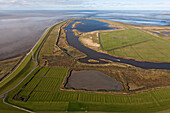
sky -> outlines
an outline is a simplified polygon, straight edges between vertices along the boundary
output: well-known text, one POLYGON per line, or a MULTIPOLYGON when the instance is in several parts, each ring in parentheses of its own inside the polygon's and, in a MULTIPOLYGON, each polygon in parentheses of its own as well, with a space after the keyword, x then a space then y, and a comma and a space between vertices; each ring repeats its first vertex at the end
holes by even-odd
POLYGON ((0 10, 170 10, 170 0, 0 0, 0 10))

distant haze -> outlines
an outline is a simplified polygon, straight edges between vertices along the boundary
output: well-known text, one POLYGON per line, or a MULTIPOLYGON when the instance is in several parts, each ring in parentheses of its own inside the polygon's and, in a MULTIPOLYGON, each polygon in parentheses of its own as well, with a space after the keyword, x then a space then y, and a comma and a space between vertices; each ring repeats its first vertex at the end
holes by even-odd
POLYGON ((10 10, 28 10, 32 9, 37 10, 170 10, 170 1, 168 0, 0 0, 0 9, 10 10))
POLYGON ((170 11, 117 11, 105 11, 85 10, 83 11, 0 11, 0 60, 1 60, 17 56, 24 53, 33 47, 33 46, 39 39, 45 30, 49 27, 54 24, 70 18, 78 18, 86 16, 86 17, 104 19, 117 21, 129 23, 141 24, 158 25, 170 25, 170 11))

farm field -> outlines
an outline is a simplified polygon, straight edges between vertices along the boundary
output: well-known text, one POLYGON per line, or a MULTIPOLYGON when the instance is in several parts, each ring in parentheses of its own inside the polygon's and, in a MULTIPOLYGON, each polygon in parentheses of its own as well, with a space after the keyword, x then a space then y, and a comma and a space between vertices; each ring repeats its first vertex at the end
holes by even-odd
POLYGON ((116 112, 123 112, 127 111, 132 112, 138 111, 136 112, 153 112, 159 110, 167 109, 170 102, 169 97, 170 99, 170 89, 155 90, 153 91, 138 94, 132 95, 120 95, 104 94, 100 94, 84 92, 71 92, 58 90, 65 76, 68 69, 60 68, 42 68, 38 67, 31 75, 32 77, 23 83, 15 90, 9 94, 8 98, 8 102, 12 103, 16 103, 15 104, 34 111, 51 111, 55 110, 60 111, 95 111, 116 112), (30 97, 24 102, 16 101, 15 99, 20 99, 25 97, 30 97), (43 107, 40 108, 39 106, 44 106, 46 105, 47 110, 43 107), (16 98, 14 94, 18 94, 16 98), (15 98, 13 101, 13 95, 14 97, 15 98), (44 73, 42 76, 42 72, 44 73))
POLYGON ((100 33, 101 41, 102 47, 103 45, 103 50, 108 52, 108 53, 126 58, 130 58, 142 60, 151 61, 170 62, 170 51, 169 53, 170 47, 170 42, 164 39, 160 38, 157 37, 138 29, 130 26, 129 28, 125 30, 115 31, 100 33))
POLYGON ((67 69, 57 68, 37 68, 31 75, 33 76, 27 81, 24 82, 26 83, 22 85, 24 86, 20 86, 18 93, 13 97, 17 100, 21 100, 26 101, 30 99, 31 100, 35 100, 39 98, 42 100, 45 95, 46 98, 43 99, 47 99, 46 100, 54 93, 52 92, 57 92, 60 86, 67 71, 67 69))

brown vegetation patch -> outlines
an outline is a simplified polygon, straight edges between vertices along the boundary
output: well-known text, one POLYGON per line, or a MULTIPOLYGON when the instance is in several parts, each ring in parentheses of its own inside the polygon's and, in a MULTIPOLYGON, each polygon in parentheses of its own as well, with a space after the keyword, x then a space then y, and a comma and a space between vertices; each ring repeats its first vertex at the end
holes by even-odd
POLYGON ((80 32, 76 29, 71 30, 73 31, 75 36, 79 36, 83 34, 83 33, 80 32))
POLYGON ((15 58, 14 58, 1 61, 0 62, 0 81, 11 73, 17 66, 21 61, 23 58, 23 56, 19 56, 15 58))
POLYGON ((67 68, 71 66, 75 61, 74 59, 67 55, 62 55, 64 56, 47 56, 43 58, 46 59, 47 59, 48 65, 48 67, 60 67, 67 68))
POLYGON ((62 50, 67 54, 70 56, 74 57, 75 58, 79 58, 86 57, 86 55, 78 50, 70 46, 67 41, 66 36, 65 30, 62 29, 61 32, 61 36, 59 36, 58 43, 59 51, 62 50))
POLYGON ((81 40, 83 44, 84 43, 86 45, 91 46, 97 48, 101 47, 99 46, 101 45, 92 41, 94 40, 86 38, 82 38, 81 40))
POLYGON ((103 61, 110 63, 114 63, 112 61, 104 59, 99 59, 102 61, 103 61))
POLYGON ((79 40, 83 45, 96 51, 103 52, 101 48, 99 43, 98 32, 91 32, 87 33, 83 33, 80 37, 79 40))
POLYGON ((136 84, 132 83, 128 83, 129 89, 129 90, 133 91, 134 90, 138 90, 144 88, 144 86, 137 86, 136 84))
POLYGON ((170 26, 161 26, 147 25, 142 25, 140 26, 135 26, 135 27, 145 31, 155 36, 164 38, 165 39, 170 40, 170 33, 163 33, 166 32, 170 32, 170 26))
POLYGON ((81 21, 79 21, 75 22, 72 26, 72 28, 75 28, 76 25, 81 23, 81 21))
POLYGON ((66 39, 66 30, 65 32, 64 27, 68 25, 71 21, 72 20, 65 22, 64 22, 54 28, 54 29, 46 41, 42 49, 41 50, 39 57, 39 65, 42 66, 47 66, 54 67, 52 66, 63 67, 70 67, 70 65, 76 61, 76 59, 85 57, 87 56, 78 50, 74 48, 69 45, 66 39))
POLYGON ((88 62, 96 63, 100 63, 99 62, 98 60, 90 59, 89 58, 88 62))

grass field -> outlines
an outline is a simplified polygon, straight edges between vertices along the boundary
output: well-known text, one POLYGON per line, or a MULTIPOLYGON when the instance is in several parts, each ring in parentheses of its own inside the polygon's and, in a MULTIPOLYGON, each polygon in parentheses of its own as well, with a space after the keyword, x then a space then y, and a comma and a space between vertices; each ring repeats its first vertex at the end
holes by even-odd
MULTIPOLYGON (((23 83, 26 83, 19 86, 16 92, 18 91, 16 98, 20 100, 22 97, 26 97, 26 99, 29 99, 30 96, 30 100, 40 99, 43 100, 51 99, 52 98, 48 98, 54 93, 57 92, 60 86, 67 71, 67 69, 57 68, 37 68, 31 75, 32 77, 23 83)), ((17 94, 16 93, 12 93, 15 94, 17 94)))
POLYGON ((155 39, 157 40, 152 40, 144 43, 132 46, 120 49, 113 51, 109 51, 109 53, 125 57, 139 59, 144 60, 159 61, 166 62, 170 62, 170 61, 169 57, 170 59, 169 46, 170 46, 169 42, 168 42, 164 40, 163 40, 155 39))
MULTIPOLYGON (((169 53, 170 47, 170 42, 164 39, 156 37, 148 33, 138 29, 131 26, 127 26, 127 25, 125 26, 129 28, 124 30, 115 31, 100 33, 101 41, 101 42, 103 46, 103 50, 106 51, 111 54, 123 57, 137 59, 141 60, 156 61, 166 62, 170 62, 170 51, 169 53)), ((122 25, 123 27, 123 24, 122 25)))
POLYGON ((170 97, 169 92, 170 94, 170 89, 166 89, 156 90, 139 94, 131 95, 119 95, 103 94, 89 93, 81 92, 77 92, 59 91, 59 88, 66 74, 67 70, 68 69, 62 68, 41 68, 39 67, 33 72, 29 78, 20 85, 17 89, 10 93, 7 99, 8 102, 17 104, 18 105, 25 108, 35 111, 90 111, 95 111, 116 112, 152 112, 167 109, 169 108, 170 101, 170 97), (21 90, 22 88, 22 91, 17 95, 20 97, 26 96, 30 96, 30 97, 26 102, 22 102, 18 101, 12 99, 15 94, 21 90), (30 81, 29 81, 32 76, 34 76, 34 78, 30 81), (29 82, 24 88, 25 84, 23 84, 29 82), (44 106, 45 107, 40 107, 40 106, 44 106))
POLYGON ((16 108, 14 108, 4 104, 2 99, 0 99, 0 113, 26 113, 26 112, 19 110, 16 108))

